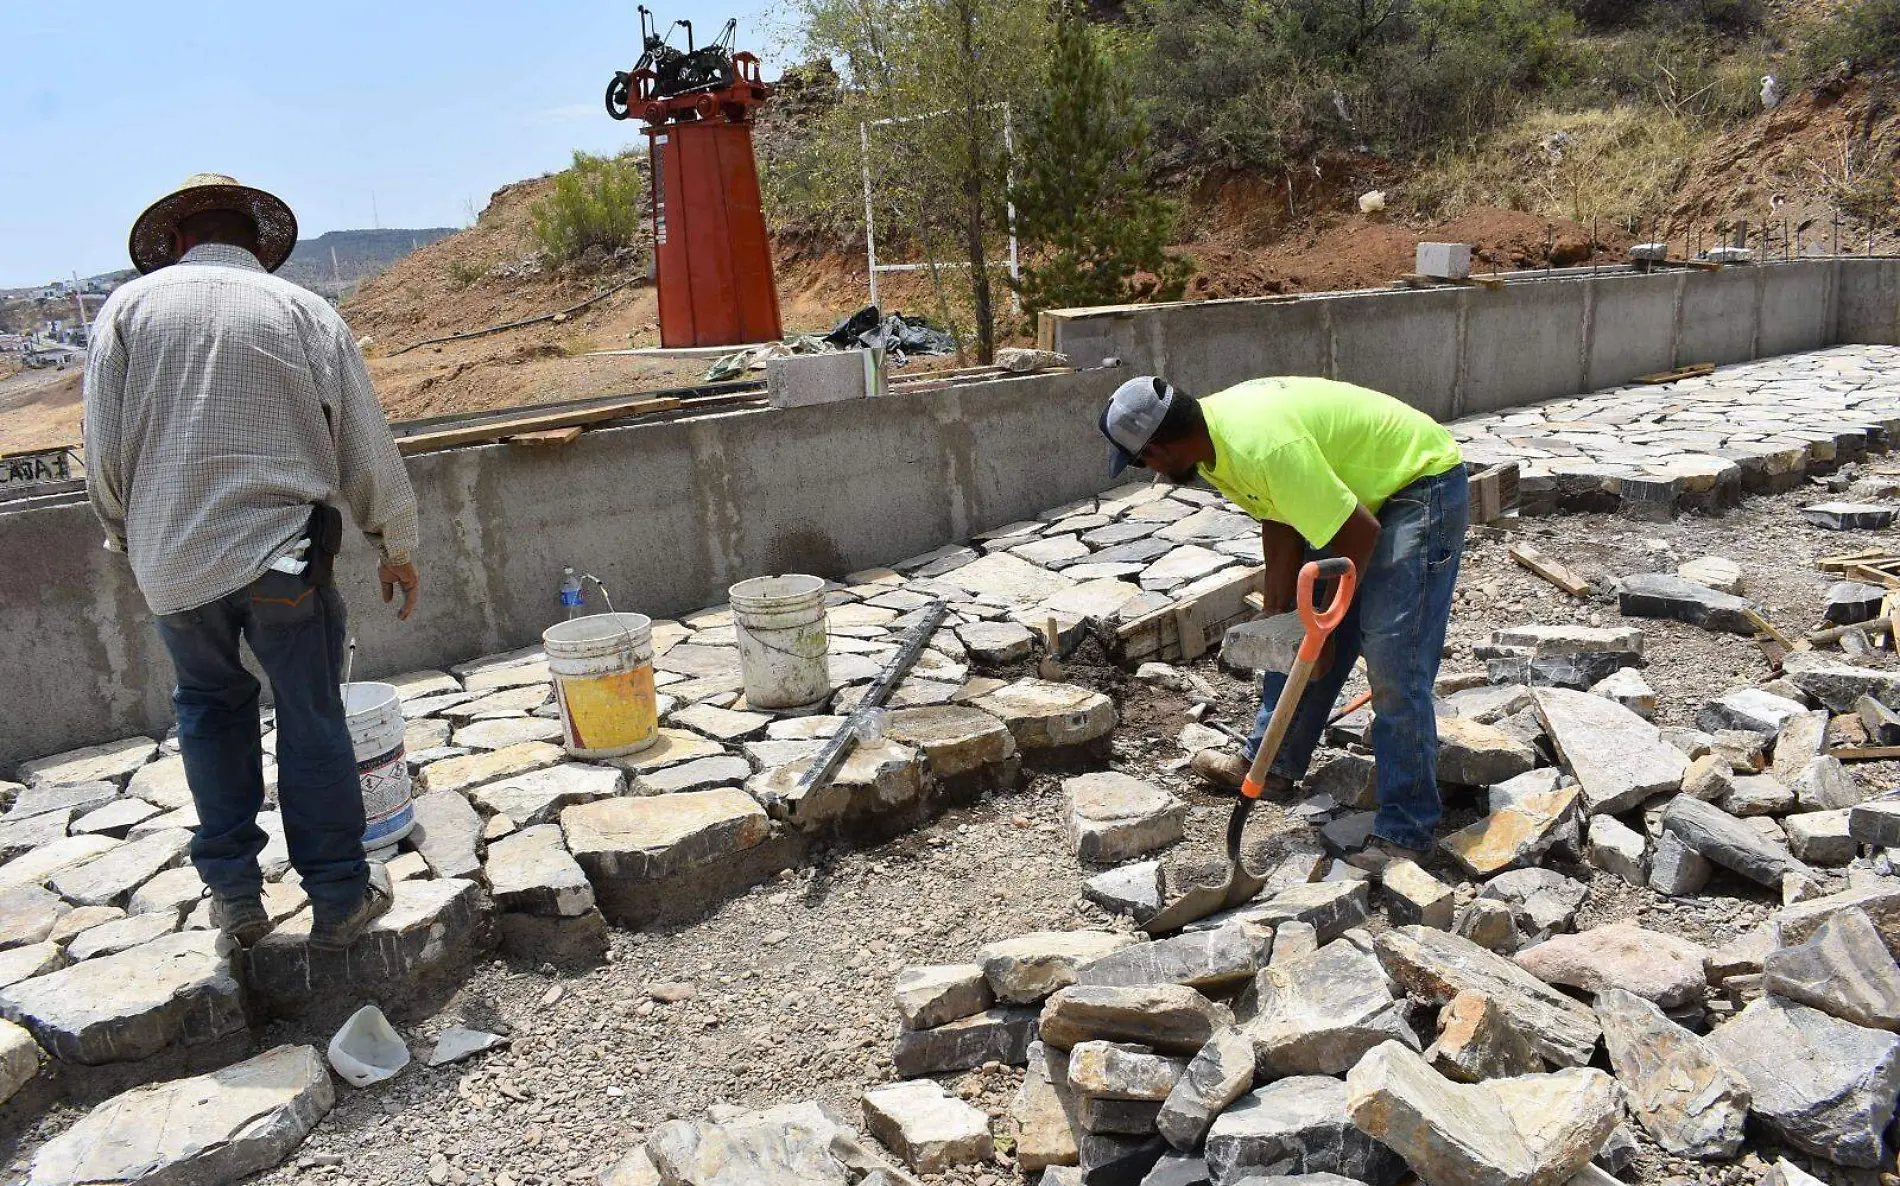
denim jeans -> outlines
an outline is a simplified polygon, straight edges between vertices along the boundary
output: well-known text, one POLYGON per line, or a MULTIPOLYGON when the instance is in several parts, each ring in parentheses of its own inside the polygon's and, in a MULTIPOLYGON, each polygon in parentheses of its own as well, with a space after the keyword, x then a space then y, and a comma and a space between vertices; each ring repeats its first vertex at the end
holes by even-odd
MULTIPOLYGON (((1340 691, 1357 658, 1363 654, 1372 691, 1371 741, 1375 759, 1378 808, 1372 835, 1409 848, 1430 849, 1441 810, 1436 778, 1437 737, 1434 691, 1469 513, 1467 480, 1462 465, 1443 474, 1420 479, 1393 495, 1378 513, 1382 529, 1349 612, 1333 636, 1334 660, 1328 672, 1310 681, 1270 770, 1295 782, 1304 776, 1340 691)), ((1286 675, 1271 671, 1262 681, 1262 703, 1247 751, 1249 760, 1258 749, 1286 675)))
POLYGON ((174 693, 181 755, 200 821, 190 851, 202 881, 218 896, 257 895, 263 883, 257 859, 268 838, 255 820, 264 802, 258 680, 240 662, 239 639, 247 641, 272 686, 277 734, 278 792, 290 857, 318 919, 340 919, 356 907, 369 876, 362 841, 366 817, 339 685, 346 634, 344 602, 331 586, 312 587, 299 577, 271 571, 249 586, 196 609, 160 616, 157 625, 178 677, 174 693))

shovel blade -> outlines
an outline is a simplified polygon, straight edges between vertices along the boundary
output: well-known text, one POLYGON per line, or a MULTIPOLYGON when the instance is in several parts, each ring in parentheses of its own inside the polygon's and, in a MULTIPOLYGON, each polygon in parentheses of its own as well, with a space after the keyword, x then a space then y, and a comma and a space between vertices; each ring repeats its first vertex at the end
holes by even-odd
POLYGON ((1227 904, 1238 870, 1230 868, 1226 879, 1215 884, 1191 886, 1174 901, 1141 926, 1141 930, 1152 937, 1168 934, 1218 911, 1227 904))

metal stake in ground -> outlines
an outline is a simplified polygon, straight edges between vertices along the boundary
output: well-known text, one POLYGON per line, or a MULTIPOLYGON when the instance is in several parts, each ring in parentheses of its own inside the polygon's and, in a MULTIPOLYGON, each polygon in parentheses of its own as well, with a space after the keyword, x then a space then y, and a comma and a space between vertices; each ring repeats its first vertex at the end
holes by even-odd
POLYGON ((922 618, 906 635, 896 655, 885 665, 852 712, 815 760, 799 784, 801 791, 809 792, 826 786, 858 741, 861 727, 873 712, 881 708, 898 682, 907 674, 946 615, 947 603, 936 599, 924 608, 922 618))

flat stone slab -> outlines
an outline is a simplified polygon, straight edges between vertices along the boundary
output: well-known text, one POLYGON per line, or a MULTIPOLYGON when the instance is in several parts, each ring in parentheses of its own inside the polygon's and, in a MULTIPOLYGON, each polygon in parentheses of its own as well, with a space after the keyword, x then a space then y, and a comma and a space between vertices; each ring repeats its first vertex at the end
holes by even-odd
POLYGON ((464 795, 455 791, 436 790, 417 795, 413 802, 415 825, 406 842, 419 852, 438 878, 468 878, 477 874, 482 866, 477 853, 485 823, 464 795))
POLYGON ((156 1055, 172 1045, 200 1045, 240 1031, 246 1026, 238 983, 231 970, 231 943, 217 932, 201 931, 166 935, 140 947, 91 960, 13 984, 0 993, 0 1015, 29 1029, 49 1054, 64 1061, 89 1065, 133 1061, 156 1055))
POLYGON ((1716 1029, 1708 1040, 1711 1047, 1747 1080, 1753 1117, 1781 1140, 1843 1166, 1873 1168, 1883 1163, 1882 1134, 1891 1119, 1900 1086, 1900 1036, 1843 1022, 1814 1009, 1766 996, 1749 1004, 1736 1018, 1716 1029))
POLYGON ((1806 693, 1836 713, 1854 712, 1859 697, 1866 695, 1891 708, 1900 706, 1900 672, 1861 667, 1813 652, 1794 652, 1783 660, 1783 673, 1806 693))
POLYGON ((899 709, 891 713, 884 734, 889 740, 922 750, 931 773, 940 779, 954 778, 1004 764, 1017 754, 1016 740, 1002 721, 988 713, 967 705, 937 705, 899 709))
POLYGON ((73 909, 58 896, 36 886, 23 886, 0 894, 0 952, 45 941, 63 918, 73 909))
POLYGON ((27 1186, 108 1186, 138 1183, 190 1183, 194 1186, 221 1186, 273 1167, 287 1159, 334 1104, 334 1092, 327 1067, 315 1047, 285 1045, 205 1075, 136 1088, 100 1104, 70 1128, 44 1145, 35 1156, 27 1186))
POLYGON ((1893 1031, 1900 1030, 1900 970, 1874 924, 1862 909, 1846 909, 1833 914, 1803 943, 1771 951, 1763 960, 1763 989, 1784 999, 1809 1006, 1858 1025, 1893 1031))
POLYGON ((1439 847, 1472 875, 1485 877, 1522 864, 1534 862, 1559 840, 1575 834, 1579 790, 1570 788, 1523 796, 1516 802, 1440 839, 1439 847))
POLYGON ((452 738, 452 745, 472 750, 498 750, 528 742, 558 742, 562 736, 562 726, 558 720, 534 717, 477 720, 454 731, 452 738))
POLYGON ((909 1078, 938 1075, 974 1068, 993 1061, 1009 1065, 1022 1065, 1039 1033, 1039 1014, 1035 1008, 1000 1006, 932 1028, 899 1033, 892 1046, 893 1073, 909 1078))
POLYGON ((1707 982, 1704 967, 1708 952, 1700 946, 1673 935, 1648 930, 1630 923, 1620 922, 1595 927, 1577 934, 1558 935, 1517 954, 1516 963, 1545 983, 1573 987, 1595 995, 1613 988, 1625 990, 1670 1009, 1701 1000, 1707 982))
POLYGON ((352 988, 394 995, 433 976, 459 969, 472 955, 481 908, 480 886, 468 879, 417 879, 394 882, 394 901, 387 913, 376 921, 342 954, 310 950, 308 943, 312 915, 307 908, 285 920, 249 952, 249 984, 268 1004, 279 1009, 304 1001, 312 996, 352 988))
POLYGON ((1238 923, 1208 931, 1186 933, 1121 948, 1096 959, 1078 971, 1077 983, 1131 987, 1148 984, 1179 984, 1213 992, 1249 980, 1259 968, 1260 956, 1255 944, 1238 923))
POLYGON ((913 1030, 929 1029, 983 1012, 995 1005, 995 998, 980 963, 951 965, 922 965, 905 968, 896 979, 894 991, 900 1016, 906 1028, 913 1030))
POLYGON ((1355 1126, 1388 1143, 1426 1181, 1473 1186, 1537 1186, 1564 1183, 1584 1168, 1621 1119, 1621 1097, 1614 1079, 1599 1070, 1573 1067, 1548 1075, 1527 1075, 1468 1085, 1453 1083, 1431 1069, 1420 1056, 1394 1041, 1378 1047, 1347 1076, 1348 1107, 1355 1126))
POLYGON ((1623 706, 1601 697, 1562 689, 1540 688, 1532 692, 1539 716, 1559 754, 1580 785, 1587 814, 1617 813, 1679 788, 1689 760, 1682 751, 1662 740, 1657 728, 1623 706))
POLYGON ((1830 530, 1879 530, 1891 526, 1895 513, 1893 508, 1881 505, 1838 501, 1812 505, 1802 509, 1801 515, 1814 525, 1830 530))
POLYGON ((1667 1018, 1653 1002, 1613 987, 1598 994, 1594 1009, 1603 1027, 1609 1060, 1626 1092, 1631 1113, 1657 1143, 1672 1154, 1722 1162, 1734 1157, 1741 1147, 1751 1097, 1747 1082, 1718 1055, 1708 1042, 1667 1018))
POLYGON ((460 791, 486 783, 555 765, 566 759, 563 748, 543 742, 525 742, 503 748, 440 761, 425 767, 414 779, 418 796, 434 791, 460 791))
POLYGON ((1053 683, 1034 679, 1022 679, 998 689, 975 701, 975 706, 1003 721, 1023 751, 1050 749, 1089 743, 1107 735, 1119 720, 1113 702, 1105 695, 1079 685, 1053 683))
POLYGON ((634 781, 632 789, 636 794, 666 794, 743 785, 752 773, 751 765, 743 758, 723 754, 669 766, 640 776, 634 781))
POLYGON ((18 778, 29 786, 109 782, 122 789, 133 772, 153 759, 158 753, 158 742, 146 737, 135 737, 78 749, 60 754, 21 763, 18 768, 18 778))
POLYGON ((1188 806, 1173 795, 1146 782, 1116 771, 1080 775, 1063 781, 1063 790, 1067 807, 1066 834, 1073 854, 1083 862, 1107 864, 1121 862, 1173 844, 1184 837, 1188 806))
POLYGON ((77 906, 121 905, 136 888, 156 874, 184 861, 193 833, 176 828, 123 844, 86 862, 63 869, 48 879, 49 887, 77 906))
POLYGON ((886 740, 856 746, 825 785, 807 787, 801 784, 817 755, 762 773, 747 781, 747 793, 773 817, 805 830, 821 830, 848 823, 867 821, 915 807, 924 790, 924 772, 921 752, 911 747, 886 740))
POLYGON ((1349 1113, 1347 1085, 1338 1079, 1321 1076, 1297 1076, 1276 1081, 1244 1095, 1216 1119, 1208 1132, 1205 1155, 1210 1171, 1220 1183, 1242 1183, 1270 1173, 1298 1175, 1335 1174, 1372 1186, 1394 1186, 1406 1169, 1398 1154, 1355 1125, 1349 1113))
POLYGON ((177 916, 166 913, 150 913, 113 920, 85 930, 67 941, 65 951, 69 960, 77 962, 117 953, 136 947, 178 930, 181 921, 177 916))
POLYGON ((1420 926, 1407 926, 1377 936, 1375 949, 1388 974, 1409 992, 1435 1004, 1445 1004, 1461 991, 1473 991, 1491 998, 1545 1059, 1558 1066, 1587 1066, 1594 1052, 1601 1029, 1587 1007, 1538 980, 1509 960, 1455 935, 1420 926))
POLYGON ((1077 982, 1079 972, 1095 960, 1133 944, 1133 937, 1122 933, 1090 930, 1036 932, 985 945, 977 952, 977 960, 999 1002, 1028 1005, 1039 1002, 1057 990, 1077 982))
POLYGON ((1418 1039, 1407 1024, 1407 1009, 1403 994, 1398 994, 1374 953, 1348 937, 1337 940, 1314 952, 1261 970, 1254 984, 1255 1012, 1241 1028, 1253 1044, 1262 1076, 1341 1075, 1352 1068, 1366 1052, 1385 1041, 1398 1040, 1416 1049, 1418 1039))
POLYGON ((64 810, 72 814, 89 812, 114 802, 120 793, 112 782, 90 781, 82 783, 46 783, 28 786, 17 795, 7 813, 0 817, 0 824, 15 825, 48 814, 64 810))
POLYGON ((1177 985, 1126 986, 1074 985, 1056 992, 1045 1004, 1041 1016, 1041 1039, 1059 1049, 1068 1050, 1081 1041, 1098 1040, 1144 1045, 1164 1054, 1194 1055, 1216 1031, 1233 1023, 1232 1011, 1192 989, 1177 985))
POLYGON ((0 866, 0 892, 22 887, 41 884, 64 869, 90 861, 121 846, 125 842, 102 835, 68 836, 37 848, 0 866))
POLYGON ((583 870, 566 849, 560 827, 554 823, 529 827, 489 844, 483 869, 493 899, 500 910, 555 917, 579 917, 594 909, 595 896, 583 870))
POLYGON ((1744 611, 1753 606, 1745 599, 1692 583, 1672 574, 1650 573, 1623 577, 1619 585, 1619 612, 1629 617, 1674 619, 1713 631, 1752 635, 1755 629, 1744 611))
POLYGON ((1007 552, 993 552, 937 577, 942 582, 1001 604, 1016 606, 1039 604, 1054 594, 1072 586, 1074 582, 1059 574, 1040 567, 1007 552))
POLYGON ((1681 794, 1670 800, 1662 816, 1662 831, 1676 835, 1681 843, 1704 858, 1761 884, 1779 888, 1784 875, 1792 873, 1811 881, 1814 873, 1794 857, 1787 849, 1764 838, 1758 830, 1717 807, 1681 794))
POLYGON ((988 1115, 955 1096, 948 1095, 937 1082, 923 1078, 867 1089, 862 1098, 867 1130, 915 1172, 932 1175, 941 1174, 957 1166, 985 1161, 991 1156, 992 1146, 988 1115))
POLYGON ((743 791, 725 789, 660 796, 604 799, 563 809, 560 820, 570 850, 598 887, 602 880, 650 881, 678 874, 758 845, 768 837, 771 826, 763 808, 743 791))
POLYGON ((562 808, 620 794, 626 787, 626 777, 619 769, 569 762, 483 785, 468 793, 476 805, 491 814, 505 815, 518 826, 526 827, 556 821, 562 808))

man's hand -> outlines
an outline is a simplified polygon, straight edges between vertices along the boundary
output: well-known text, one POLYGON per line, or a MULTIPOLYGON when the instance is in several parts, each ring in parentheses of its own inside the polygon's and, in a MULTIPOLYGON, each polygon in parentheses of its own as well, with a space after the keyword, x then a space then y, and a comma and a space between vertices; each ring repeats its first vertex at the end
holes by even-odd
POLYGON ((414 611, 419 597, 420 579, 418 571, 413 563, 393 564, 384 562, 379 564, 378 577, 381 583, 382 598, 385 603, 392 602, 396 588, 400 586, 404 595, 402 604, 398 614, 399 620, 407 620, 414 611))

